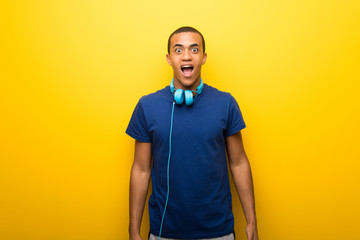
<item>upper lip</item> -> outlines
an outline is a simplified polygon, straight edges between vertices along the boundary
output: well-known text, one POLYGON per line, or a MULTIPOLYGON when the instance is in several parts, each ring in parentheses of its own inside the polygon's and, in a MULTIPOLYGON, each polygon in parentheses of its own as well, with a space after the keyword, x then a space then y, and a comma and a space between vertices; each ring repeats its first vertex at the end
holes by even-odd
POLYGON ((190 67, 194 68, 195 67, 191 64, 184 64, 180 66, 182 67, 180 68, 186 67, 190 67))

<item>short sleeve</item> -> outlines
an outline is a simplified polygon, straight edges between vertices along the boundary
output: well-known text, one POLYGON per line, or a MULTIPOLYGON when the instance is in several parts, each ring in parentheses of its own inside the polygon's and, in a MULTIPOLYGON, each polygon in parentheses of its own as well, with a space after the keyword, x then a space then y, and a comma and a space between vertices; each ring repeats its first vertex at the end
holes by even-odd
POLYGON ((230 136, 243 129, 246 127, 241 111, 237 102, 233 96, 231 94, 230 96, 230 101, 229 105, 228 116, 227 127, 225 133, 225 137, 230 136))
POLYGON ((146 122, 145 114, 142 105, 139 100, 136 106, 133 113, 127 128, 126 133, 130 136, 139 141, 144 142, 150 143, 151 141, 150 135, 148 129, 146 122))

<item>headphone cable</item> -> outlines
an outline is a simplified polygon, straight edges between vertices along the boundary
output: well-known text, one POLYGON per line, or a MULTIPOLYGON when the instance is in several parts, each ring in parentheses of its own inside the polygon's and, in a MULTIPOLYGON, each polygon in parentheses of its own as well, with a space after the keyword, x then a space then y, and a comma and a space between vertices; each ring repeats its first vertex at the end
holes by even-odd
POLYGON ((171 148, 171 140, 173 124, 173 115, 174 111, 175 101, 173 101, 173 103, 171 117, 170 133, 169 138, 169 152, 167 168, 167 195, 164 210, 162 218, 161 223, 159 234, 159 240, 161 239, 161 235, 163 224, 163 222, 167 206, 168 202, 169 194, 169 168, 170 164, 171 148))

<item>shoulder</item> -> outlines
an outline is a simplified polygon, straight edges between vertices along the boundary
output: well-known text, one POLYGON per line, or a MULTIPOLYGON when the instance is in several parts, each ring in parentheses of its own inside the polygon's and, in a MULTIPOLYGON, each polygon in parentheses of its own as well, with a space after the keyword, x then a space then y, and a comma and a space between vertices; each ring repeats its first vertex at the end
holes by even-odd
POLYGON ((209 85, 206 85, 207 90, 206 93, 208 96, 208 97, 212 98, 217 101, 221 100, 220 101, 228 103, 234 99, 230 92, 223 91, 209 85))
POLYGON ((151 106, 152 105, 162 101, 172 101, 172 97, 169 86, 167 86, 162 89, 156 91, 143 96, 139 99, 139 103, 144 106, 149 105, 151 106))

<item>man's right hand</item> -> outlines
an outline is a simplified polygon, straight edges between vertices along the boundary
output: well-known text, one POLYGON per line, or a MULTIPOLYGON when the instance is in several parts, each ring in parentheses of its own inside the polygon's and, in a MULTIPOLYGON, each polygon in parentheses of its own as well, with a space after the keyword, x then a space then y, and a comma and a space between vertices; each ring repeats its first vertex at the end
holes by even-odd
POLYGON ((141 234, 133 234, 135 235, 130 235, 130 240, 142 240, 141 236, 139 235, 141 234))
POLYGON ((135 154, 130 176, 130 205, 129 232, 130 240, 142 240, 140 233, 142 217, 145 205, 149 184, 151 173, 152 147, 151 143, 140 142, 140 141, 135 140, 135 154))

